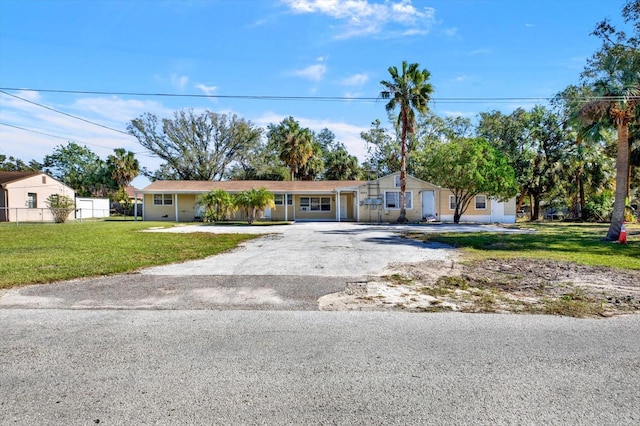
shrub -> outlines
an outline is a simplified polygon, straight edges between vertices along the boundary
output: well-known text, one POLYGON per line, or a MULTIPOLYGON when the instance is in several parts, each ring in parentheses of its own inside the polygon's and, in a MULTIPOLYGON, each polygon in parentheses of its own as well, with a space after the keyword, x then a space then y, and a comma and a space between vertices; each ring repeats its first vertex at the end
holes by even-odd
POLYGON ((75 204, 74 200, 69 197, 62 195, 56 194, 52 194, 46 199, 46 203, 56 223, 63 223, 67 220, 71 213, 75 211, 75 204))

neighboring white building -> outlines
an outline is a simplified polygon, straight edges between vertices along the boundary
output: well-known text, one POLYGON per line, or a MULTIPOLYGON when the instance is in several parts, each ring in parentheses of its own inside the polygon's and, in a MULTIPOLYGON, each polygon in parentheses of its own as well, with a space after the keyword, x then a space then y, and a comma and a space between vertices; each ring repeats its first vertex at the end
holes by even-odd
POLYGON ((110 200, 107 198, 98 198, 79 197, 75 198, 76 208, 75 218, 79 220, 93 218, 104 218, 110 216, 110 200))
POLYGON ((53 218, 46 204, 47 198, 54 194, 62 195, 74 199, 76 191, 44 173, 37 172, 0 172, 0 222, 51 222, 53 218))

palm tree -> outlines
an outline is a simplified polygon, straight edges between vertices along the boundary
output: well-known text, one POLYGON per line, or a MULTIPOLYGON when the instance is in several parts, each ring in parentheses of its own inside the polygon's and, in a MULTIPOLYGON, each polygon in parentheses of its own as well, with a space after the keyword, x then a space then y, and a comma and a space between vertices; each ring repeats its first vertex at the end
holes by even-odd
POLYGON ((270 142, 275 145, 281 159, 290 170, 290 179, 295 181, 295 178, 311 158, 314 154, 313 137, 309 129, 301 128, 298 122, 290 116, 286 118, 278 125, 269 125, 269 130, 267 135, 270 142))
POLYGON ((246 215, 248 224, 250 224, 254 221, 256 216, 259 211, 263 211, 267 208, 275 208, 275 198, 273 193, 263 187, 258 189, 252 189, 239 192, 234 198, 235 206, 240 209, 243 210, 246 215))
POLYGON ((401 185, 400 192, 400 215, 397 221, 401 223, 407 223, 405 201, 406 183, 407 137, 415 133, 415 110, 422 114, 426 114, 428 110, 428 104, 433 88, 429 81, 430 73, 426 69, 420 70, 417 63, 408 64, 403 60, 401 75, 395 65, 388 68, 392 80, 380 82, 384 89, 381 93, 381 98, 390 100, 386 105, 386 110, 390 113, 399 107, 398 123, 401 128, 401 153, 400 176, 401 185))
POLYGON ((205 209, 204 220, 209 221, 216 222, 224 220, 230 215, 234 208, 233 199, 229 193, 221 189, 217 189, 201 195, 197 198, 197 204, 203 206, 205 209))
POLYGON ((119 189, 125 188, 139 173, 139 162, 135 158, 133 153, 122 148, 118 148, 114 150, 114 155, 109 155, 107 161, 108 166, 110 170, 111 177, 117 185, 119 189))
POLYGON ((595 124, 605 120, 617 129, 616 182, 615 197, 610 226, 606 238, 614 241, 618 239, 624 219, 626 201, 628 196, 629 164, 629 126, 640 121, 640 55, 636 53, 619 46, 598 57, 598 62, 600 75, 593 85, 597 97, 584 105, 580 111, 580 115, 586 123, 595 124))

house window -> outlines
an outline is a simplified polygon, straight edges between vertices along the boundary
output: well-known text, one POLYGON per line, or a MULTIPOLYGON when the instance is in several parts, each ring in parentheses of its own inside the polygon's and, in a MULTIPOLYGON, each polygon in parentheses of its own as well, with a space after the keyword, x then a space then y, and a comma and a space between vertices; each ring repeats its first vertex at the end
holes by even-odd
POLYGON ((153 204, 156 205, 172 205, 173 203, 173 198, 172 194, 154 194, 153 204))
POLYGON ((481 210, 486 209, 486 196, 484 195, 477 195, 475 198, 475 209, 477 210, 481 210))
POLYGON ((27 196, 27 200, 26 204, 27 208, 37 208, 37 194, 35 193, 28 193, 27 196))
POLYGON ((42 184, 46 184, 46 176, 42 176, 42 184))
MULTIPOLYGON (((385 191, 385 209, 400 209, 400 191, 385 191)), ((405 209, 412 209, 412 192, 405 192, 405 209)))
POLYGON ((284 203, 284 199, 286 196, 287 201, 287 205, 292 205, 293 199, 292 197, 285 194, 274 194, 274 199, 275 205, 283 205, 284 203))
POLYGON ((300 197, 300 211, 331 211, 331 201, 330 197, 300 197))
POLYGON ((399 174, 394 176, 394 187, 397 188, 401 188, 401 179, 399 174))
POLYGON ((449 209, 451 210, 455 210, 456 208, 456 200, 454 195, 450 195, 449 198, 449 209))

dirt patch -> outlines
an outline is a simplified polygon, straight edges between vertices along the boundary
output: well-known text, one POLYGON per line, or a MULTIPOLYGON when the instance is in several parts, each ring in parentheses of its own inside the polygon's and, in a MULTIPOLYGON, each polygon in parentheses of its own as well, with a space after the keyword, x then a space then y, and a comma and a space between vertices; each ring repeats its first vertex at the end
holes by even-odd
POLYGON ((392 264, 379 276, 366 281, 348 284, 345 291, 325 296, 319 300, 320 310, 378 310, 393 309, 413 311, 446 311, 549 314, 579 317, 605 317, 619 314, 640 312, 640 271, 585 266, 567 262, 524 259, 491 259, 470 263, 432 261, 416 263, 404 263, 392 264))

